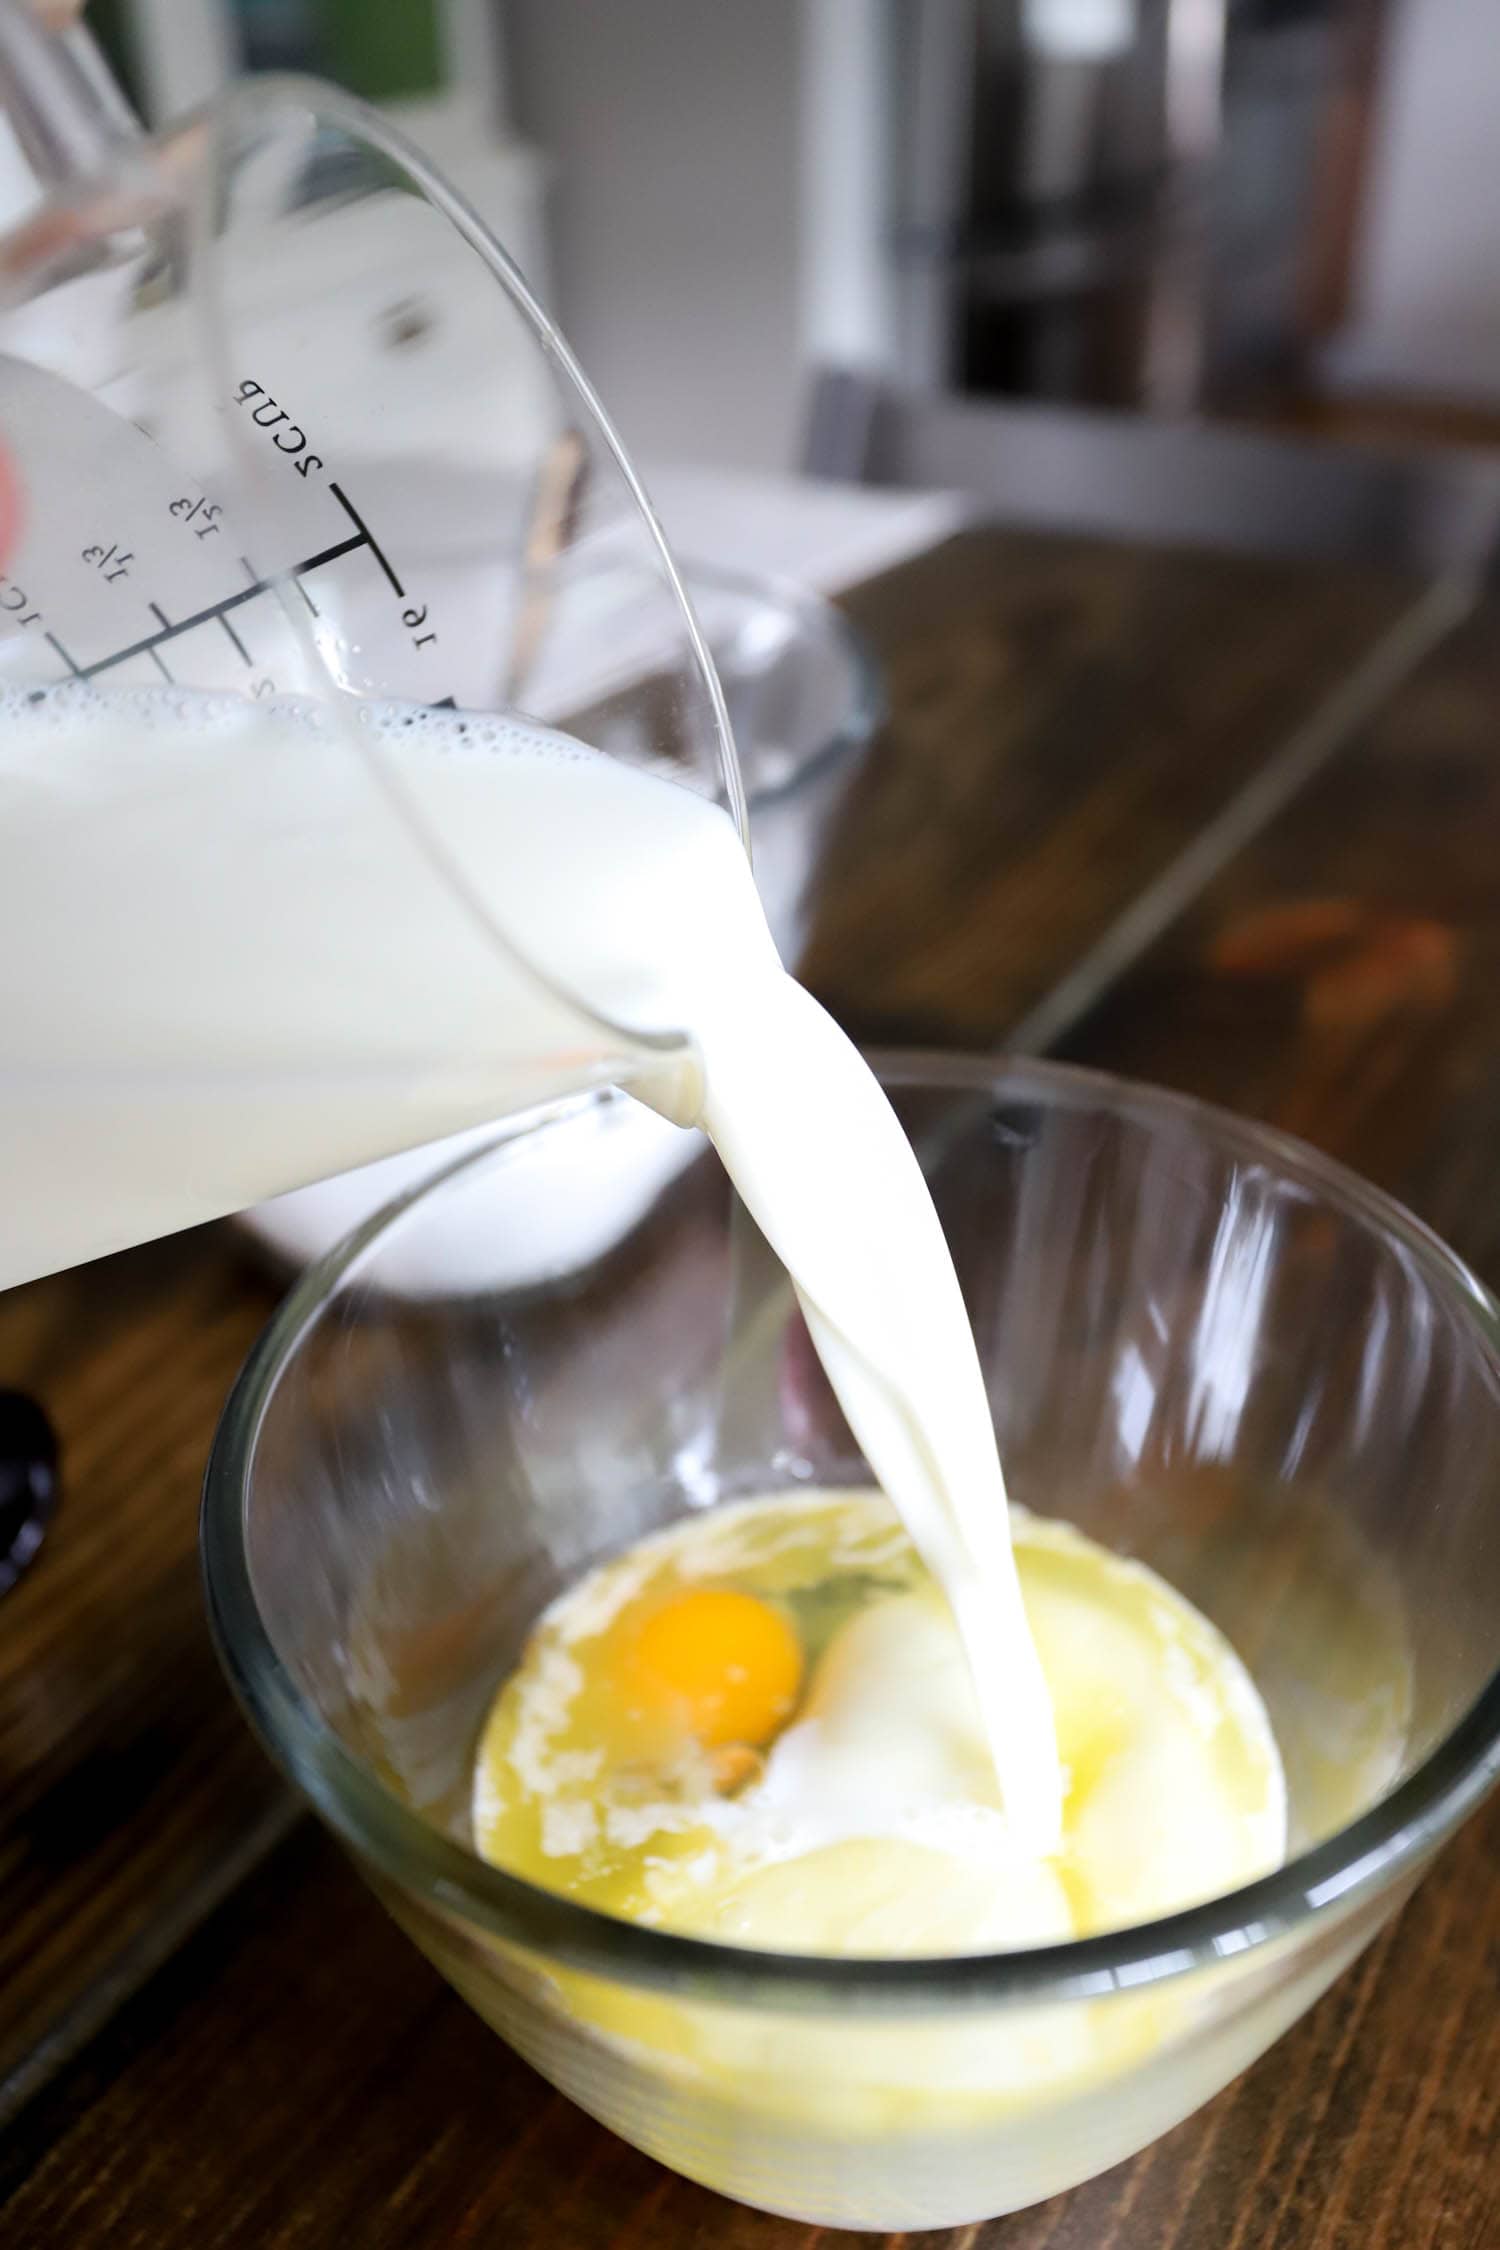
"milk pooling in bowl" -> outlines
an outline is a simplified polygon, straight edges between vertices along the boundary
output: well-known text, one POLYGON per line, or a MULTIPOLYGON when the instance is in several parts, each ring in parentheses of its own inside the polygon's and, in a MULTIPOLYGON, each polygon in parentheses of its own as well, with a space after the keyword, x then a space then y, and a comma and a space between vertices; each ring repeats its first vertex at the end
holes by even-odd
MULTIPOLYGON (((485 1857, 599 1908, 676 1931, 761 1947, 832 1955, 975 1954, 1063 1940, 1143 1921, 1225 1892, 1278 1863, 1287 1814, 1280 1758, 1257 1691, 1225 1638, 1153 1572, 1109 1553, 1068 1525, 1013 1511, 1015 1550, 1030 1626, 1051 1693, 1068 1787, 1056 1848, 1039 1856, 1005 1816, 970 1673, 948 1607, 883 1494, 806 1489, 730 1504, 688 1517, 601 1564, 552 1604, 492 1709, 478 1757, 472 1818, 485 1857)), ((1068 2017, 1059 2044, 1032 2054, 1061 2072, 1081 2063, 1078 2017, 1068 2017)))
POLYGON ((636 1080, 637 1089, 710 1132, 744 1201, 790 1272, 849 1424, 948 1604, 962 1639, 1014 1849, 1045 1856, 1059 1839, 1061 1784, 1048 1697, 1022 1608, 985 1389, 953 1267, 914 1154, 875 1079, 834 1023, 780 966, 735 829, 719 807, 668 779, 519 723, 377 707, 347 717, 296 702, 76 687, 0 702, 0 780, 7 797, 9 944, 0 955, 0 994, 12 1086, 0 1122, 11 1207, 9 1280, 238 1208, 296 1183, 497 1115, 606 1073, 596 1036, 563 996, 633 1035, 690 1041, 699 1071, 636 1080), (540 978, 519 979, 484 942, 462 893, 512 937, 540 978), (458 884, 427 880, 412 847, 412 819, 458 884))

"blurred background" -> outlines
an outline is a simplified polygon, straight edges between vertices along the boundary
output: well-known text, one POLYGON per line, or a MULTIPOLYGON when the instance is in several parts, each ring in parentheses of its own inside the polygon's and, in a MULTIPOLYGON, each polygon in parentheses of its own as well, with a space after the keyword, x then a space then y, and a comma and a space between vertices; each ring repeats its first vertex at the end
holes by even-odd
MULTIPOLYGON (((751 8, 684 0, 94 0, 87 17, 152 122, 183 109, 235 69, 313 68, 394 109, 489 219, 558 314, 631 444, 644 455, 732 467, 790 468, 801 458, 813 370, 856 366, 924 389, 1181 415, 1217 415, 1330 432, 1491 442, 1500 432, 1500 139, 1491 122, 1500 80, 1500 0, 760 0, 751 8)), ((393 319, 436 343, 442 317, 418 274, 391 276, 393 319)))

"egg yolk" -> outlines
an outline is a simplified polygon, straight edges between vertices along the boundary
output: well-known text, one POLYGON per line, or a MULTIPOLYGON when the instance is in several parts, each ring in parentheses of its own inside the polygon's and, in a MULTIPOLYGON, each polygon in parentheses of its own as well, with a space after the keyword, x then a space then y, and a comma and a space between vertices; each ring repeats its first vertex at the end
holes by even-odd
POLYGON ((665 1719, 709 1750, 729 1744, 764 1745, 795 1707, 803 1670, 802 1651, 792 1627, 777 1608, 754 1596, 733 1590, 699 1588, 683 1593, 650 1613, 633 1634, 623 1657, 624 1684, 634 1709, 665 1719))

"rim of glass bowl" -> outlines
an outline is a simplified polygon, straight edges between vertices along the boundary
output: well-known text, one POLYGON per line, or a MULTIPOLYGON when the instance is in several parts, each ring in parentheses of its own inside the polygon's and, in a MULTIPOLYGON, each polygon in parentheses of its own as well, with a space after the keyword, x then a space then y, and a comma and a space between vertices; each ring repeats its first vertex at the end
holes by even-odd
MULTIPOLYGON (((1116 1933, 987 1955, 876 1959, 762 1952, 655 1930, 602 1913, 495 1868, 423 1823, 368 1774, 304 1699, 269 1639, 255 1601, 243 1535, 245 1498, 261 1420, 278 1381, 307 1328, 355 1264, 413 1205, 502 1145, 600 1097, 582 1096, 514 1121, 378 1212, 303 1276, 260 1336, 225 1405, 205 1475, 201 1552, 211 1624, 228 1677, 268 1750, 337 1835, 397 1887, 499 1938, 573 1968, 706 1999, 882 2014, 1095 1998, 1171 1978, 1282 1939, 1327 1910, 1364 1901, 1452 1832, 1500 1776, 1500 1670, 1493 1674, 1465 1715, 1391 1794, 1342 1830, 1260 1879, 1206 1903, 1116 1933)), ((984 1060, 901 1051, 872 1057, 884 1082, 992 1098, 1031 1092, 1066 1108, 1097 1107, 1143 1122, 1187 1118, 1227 1148, 1313 1187, 1348 1215, 1397 1239, 1435 1293, 1472 1322, 1500 1386, 1500 1305, 1440 1239, 1390 1197, 1295 1139, 1188 1097, 1071 1066, 1025 1060, 984 1060)))
POLYGON ((836 649, 848 679, 837 723, 829 734, 798 757, 781 778, 767 785, 758 780, 754 746, 737 744, 753 860, 757 817, 810 786, 839 760, 868 744, 886 717, 884 681, 866 634, 834 598, 777 573, 741 570, 699 560, 689 551, 679 558, 679 571, 690 596, 700 587, 749 601, 755 598, 805 625, 809 643, 824 638, 836 649))

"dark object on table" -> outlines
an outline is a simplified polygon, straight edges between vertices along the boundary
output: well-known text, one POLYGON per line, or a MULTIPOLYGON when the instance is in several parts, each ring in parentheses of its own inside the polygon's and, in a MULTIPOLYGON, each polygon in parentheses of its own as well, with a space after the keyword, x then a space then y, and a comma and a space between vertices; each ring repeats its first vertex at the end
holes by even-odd
POLYGON ((34 1558, 57 1503, 59 1442, 44 1409, 24 1391, 0 1389, 0 1595, 9 1590, 34 1558))

